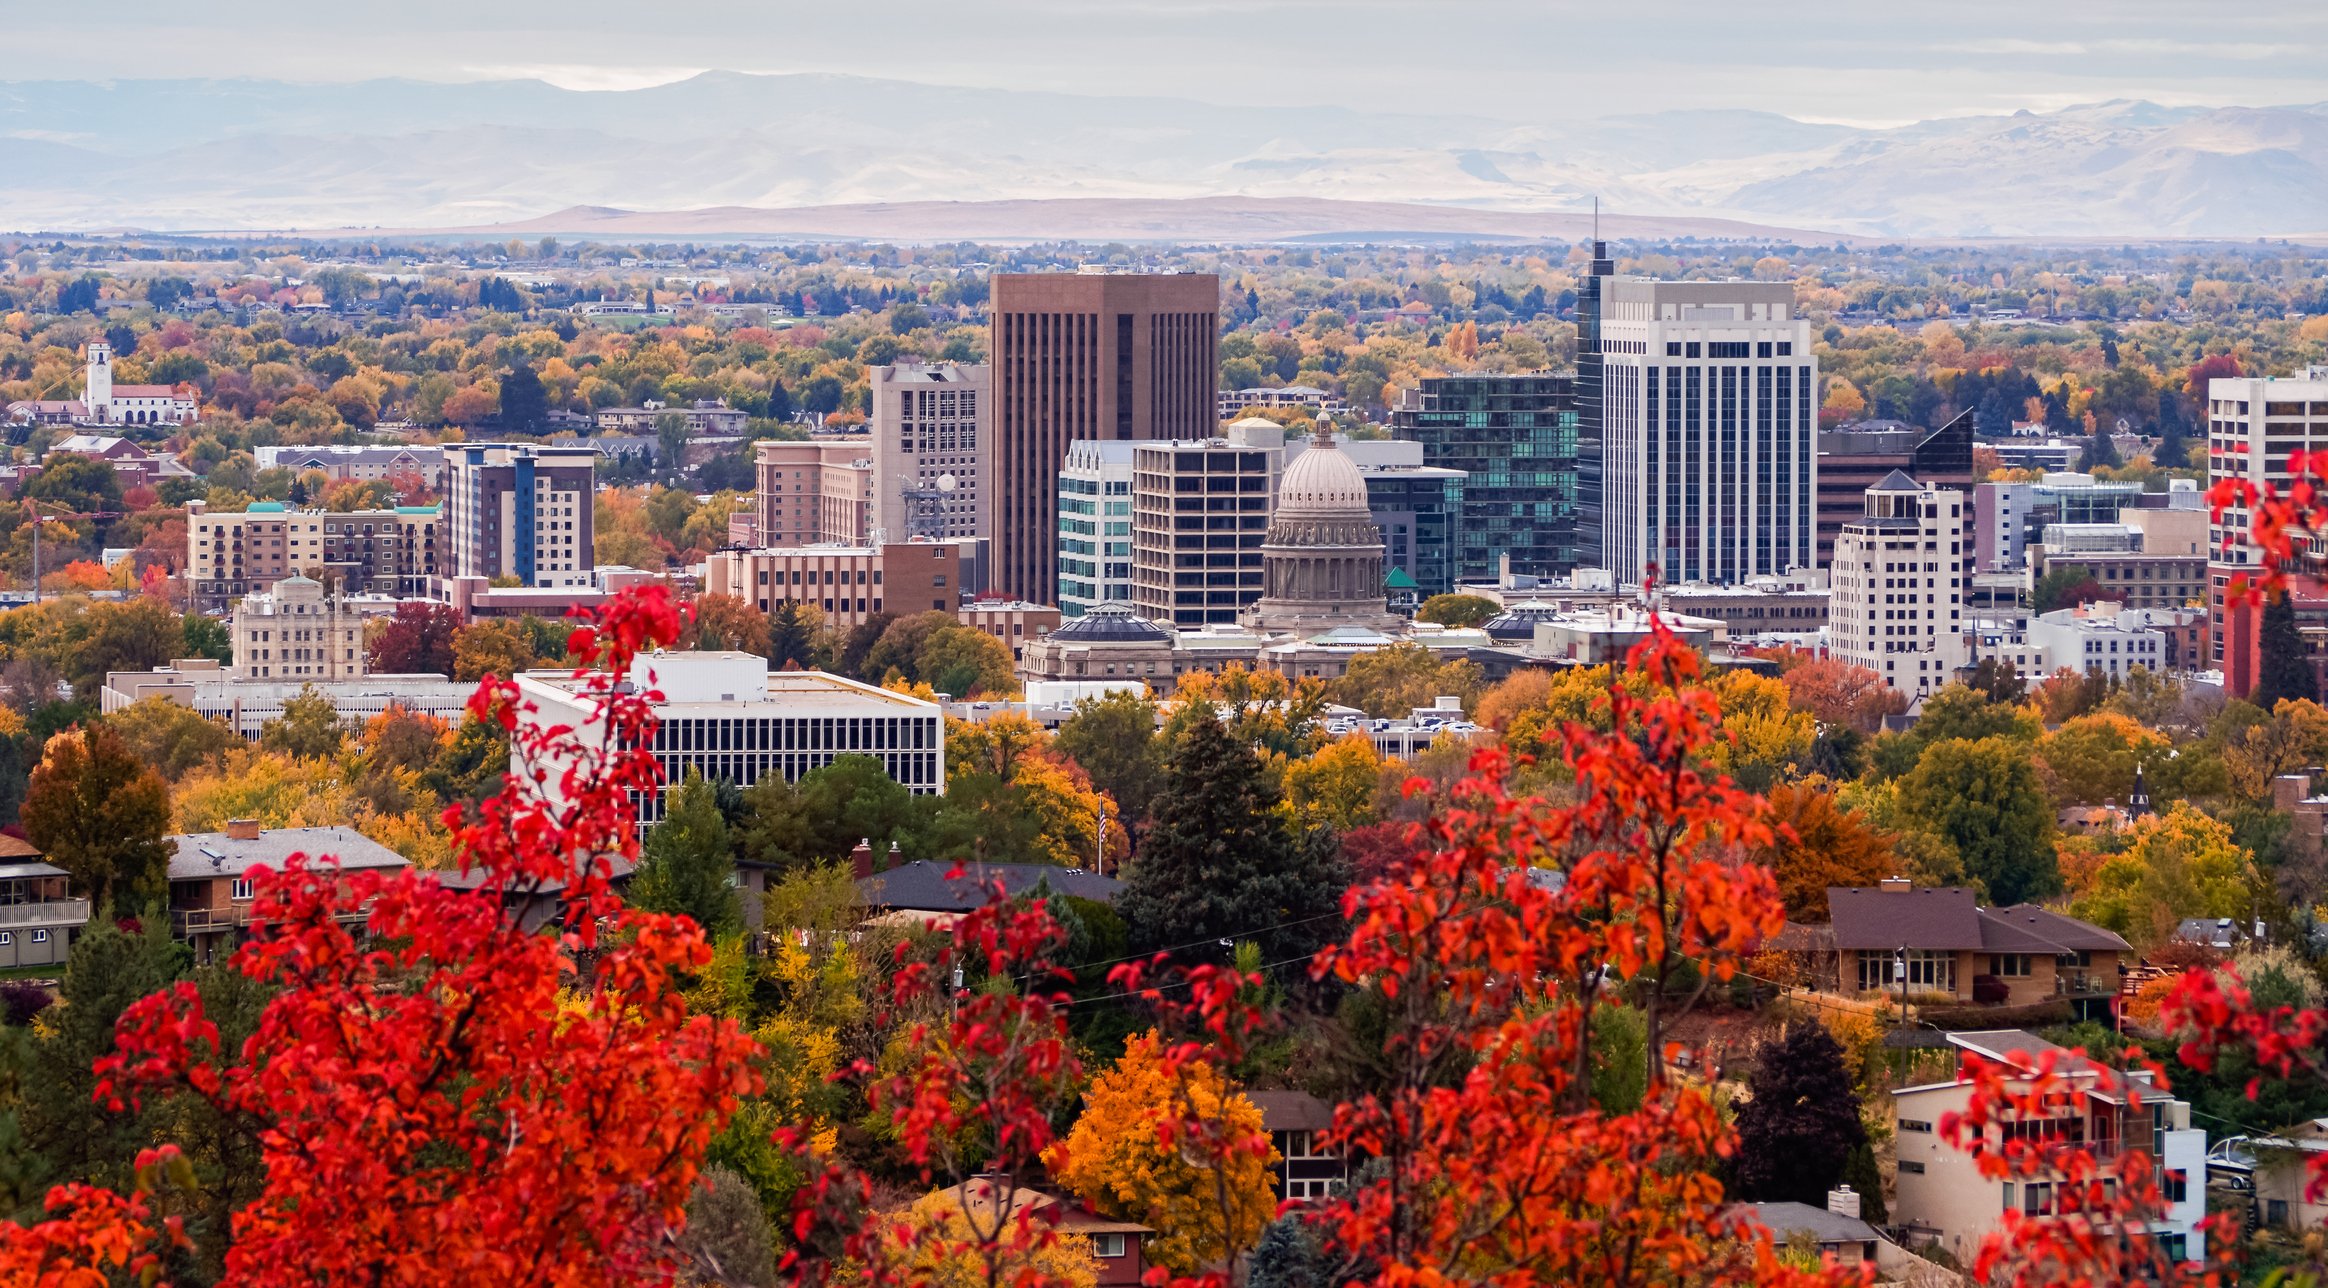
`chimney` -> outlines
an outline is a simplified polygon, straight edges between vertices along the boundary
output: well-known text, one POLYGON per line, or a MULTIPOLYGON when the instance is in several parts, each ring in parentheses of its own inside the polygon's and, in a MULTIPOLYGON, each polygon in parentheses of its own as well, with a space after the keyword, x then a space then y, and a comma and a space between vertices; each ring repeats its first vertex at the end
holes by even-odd
POLYGON ((862 838, 852 851, 850 855, 854 877, 858 879, 869 878, 874 872, 873 852, 868 838, 862 838))
POLYGON ((1861 1196, 1846 1184, 1828 1193, 1826 1206, 1829 1212, 1855 1219, 1861 1217, 1861 1196))
POLYGON ((237 818, 228 820, 226 834, 229 839, 239 841, 254 841, 260 839, 263 830, 259 821, 251 818, 237 818))
POLYGON ((1879 880, 1879 888, 1883 891, 1889 893, 1903 893, 1912 890, 1912 883, 1909 879, 1902 876, 1893 876, 1879 880))

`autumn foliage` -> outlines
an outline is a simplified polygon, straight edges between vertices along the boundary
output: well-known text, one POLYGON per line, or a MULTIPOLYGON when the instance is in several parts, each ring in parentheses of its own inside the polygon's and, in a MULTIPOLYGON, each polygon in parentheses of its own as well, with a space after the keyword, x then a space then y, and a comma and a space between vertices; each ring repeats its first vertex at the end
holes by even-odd
MULTIPOLYGON (((638 853, 630 792, 656 786, 656 763, 638 748, 654 717, 645 696, 616 689, 637 653, 676 637, 679 617, 660 588, 627 593, 571 641, 599 718, 585 730, 519 728, 513 685, 482 684, 471 710, 517 738, 523 763, 562 763, 558 772, 511 780, 473 816, 447 812, 459 861, 484 875, 482 890, 454 890, 423 874, 338 874, 324 856, 295 856, 279 871, 257 870, 254 918, 266 928, 237 950, 235 968, 275 989, 255 1035, 241 1051, 225 1051, 191 983, 142 1000, 126 1014, 99 1093, 119 1103, 168 1085, 259 1125, 265 1173, 264 1193, 236 1215, 226 1277, 244 1285, 648 1282, 669 1271, 670 1245, 704 1150, 740 1097, 756 1088, 751 1044, 729 1023, 688 1015, 674 982, 709 959, 702 933, 689 921, 626 911, 608 885, 609 859, 638 853), (519 897, 562 882, 568 911, 556 934, 522 931, 503 911, 503 896, 519 897)), ((138 1200, 75 1193, 51 1200, 66 1215, 34 1228, 0 1230, 0 1279, 11 1283, 74 1255, 87 1264, 120 1264, 121 1250, 159 1241, 138 1200)))

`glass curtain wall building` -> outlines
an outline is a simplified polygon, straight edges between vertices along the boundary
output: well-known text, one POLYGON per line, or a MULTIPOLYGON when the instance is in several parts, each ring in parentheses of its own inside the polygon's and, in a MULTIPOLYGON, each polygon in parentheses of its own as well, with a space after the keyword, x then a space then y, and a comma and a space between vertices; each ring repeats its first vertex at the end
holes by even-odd
POLYGON ((1391 418, 1396 437, 1422 444, 1424 465, 1462 472, 1461 510, 1450 538, 1452 579, 1493 579, 1501 557, 1508 554, 1513 572, 1549 576, 1595 562, 1580 546, 1579 409, 1574 378, 1567 375, 1472 375, 1426 379, 1407 393, 1391 418))

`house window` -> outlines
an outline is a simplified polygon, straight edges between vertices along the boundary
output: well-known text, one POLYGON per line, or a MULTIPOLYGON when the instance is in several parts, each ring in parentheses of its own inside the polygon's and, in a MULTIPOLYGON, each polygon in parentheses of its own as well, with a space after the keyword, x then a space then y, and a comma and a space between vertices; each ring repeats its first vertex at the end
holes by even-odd
POLYGON ((1095 1257, 1103 1259, 1117 1259, 1126 1255, 1126 1236, 1120 1233, 1109 1233, 1090 1236, 1095 1257))
POLYGON ((230 898, 235 901, 245 901, 253 898, 253 884, 250 878, 236 878, 231 881, 230 890, 230 898))
POLYGON ((2032 1182, 2024 1185, 2022 1193, 2022 1213, 2027 1216, 2049 1216, 2053 1214, 2053 1182, 2032 1182))
POLYGON ((1990 958, 1991 974, 2004 978, 2027 978, 2031 972, 2031 954, 1992 954, 1990 958))
POLYGON ((1898 1124, 1898 1129, 1903 1132, 1930 1133, 1933 1129, 1930 1121, 1901 1119, 1898 1124))
POLYGON ((1954 993, 1954 953, 1947 950, 1911 950, 1900 953, 1862 952, 1858 958, 1859 986, 1863 991, 1899 986, 1903 965, 1907 985, 1954 993))
POLYGON ((50 936, 50 932, 45 929, 37 929, 32 932, 32 942, 37 944, 49 942, 50 936))
POLYGON ((1924 1174, 1925 1166, 1921 1161, 1902 1160, 1898 1164, 1898 1170, 1904 1174, 1924 1174))
POLYGON ((2266 1200, 2265 1211, 2265 1224, 2283 1229, 2289 1225, 2289 1210, 2287 1201, 2280 1199, 2266 1200))
POLYGON ((2165 1171, 2162 1192, 2169 1203, 2179 1204, 2187 1201, 2187 1173, 2181 1169, 2170 1169, 2165 1171))

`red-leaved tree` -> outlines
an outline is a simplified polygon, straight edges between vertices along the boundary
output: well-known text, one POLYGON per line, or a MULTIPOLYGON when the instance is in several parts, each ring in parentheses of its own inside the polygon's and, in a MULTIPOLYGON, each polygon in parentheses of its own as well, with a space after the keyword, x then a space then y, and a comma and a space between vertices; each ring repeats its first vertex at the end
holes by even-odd
MULTIPOLYGON (((485 876, 481 890, 453 890, 425 873, 342 873, 322 857, 293 856, 280 871, 255 870, 254 934, 235 952, 234 967, 275 990, 254 1035, 240 1051, 225 1052, 190 983, 142 1000, 125 1015, 99 1091, 116 1105, 166 1086, 198 1096, 257 1129, 266 1180, 260 1197, 235 1214, 225 1274, 235 1284, 604 1284, 666 1278, 700 1158, 742 1097, 757 1090, 753 1043, 730 1022, 688 1015, 675 982, 710 959, 702 933, 688 920, 625 910, 609 888, 610 858, 638 853, 632 792, 656 789, 651 695, 617 687, 640 651, 675 640, 681 622, 660 587, 627 592, 571 637, 579 687, 596 716, 581 727, 520 723, 516 686, 488 676, 470 709, 514 737, 517 765, 557 766, 512 779, 473 816, 447 811, 456 856, 485 876), (504 909, 562 887, 568 913, 552 933, 524 930, 504 909)), ((147 1200, 63 1188, 50 1196, 51 1220, 30 1228, 0 1227, 0 1282, 68 1284, 89 1267, 154 1265, 171 1229, 153 1221, 147 1200)))

